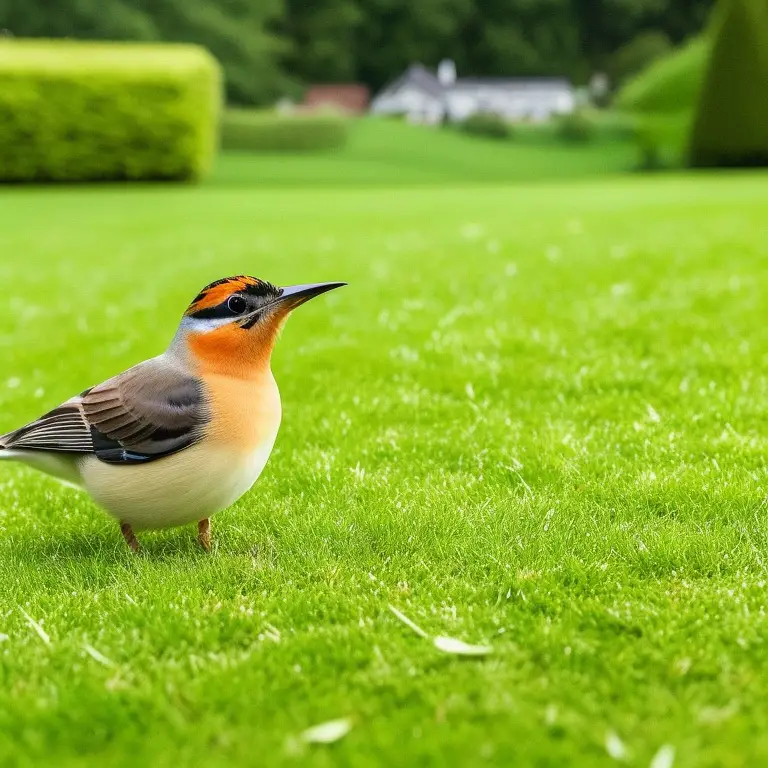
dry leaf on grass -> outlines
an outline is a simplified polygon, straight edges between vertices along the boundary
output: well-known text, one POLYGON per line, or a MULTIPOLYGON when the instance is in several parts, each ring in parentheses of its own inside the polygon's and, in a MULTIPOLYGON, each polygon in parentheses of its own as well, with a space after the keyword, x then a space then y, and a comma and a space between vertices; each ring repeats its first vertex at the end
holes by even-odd
POLYGON ((489 646, 485 645, 472 645, 451 637, 442 636, 438 636, 433 639, 433 643, 436 648, 444 653, 467 656, 484 656, 492 653, 493 649, 489 646))
POLYGON ((652 759, 650 764, 650 768, 672 768, 675 757, 675 750, 673 746, 666 743, 665 745, 661 746, 652 759))
POLYGON ((327 744, 336 742, 346 736, 352 730, 352 721, 348 718, 343 718, 322 723, 307 729, 301 735, 302 740, 307 743, 327 744))
POLYGON ((605 741, 605 748, 608 755, 616 760, 622 761, 626 759, 627 755, 627 750, 622 740, 615 732, 610 731, 606 734, 605 741))
MULTIPOLYGON (((454 655, 473 656, 478 657, 490 654, 493 650, 490 646, 484 645, 471 645, 457 639, 445 636, 435 636, 432 640, 434 647, 443 652, 454 655)), ((430 639, 430 636, 420 627, 414 622, 393 606, 389 605, 391 612, 401 621, 421 637, 425 639, 430 639)))

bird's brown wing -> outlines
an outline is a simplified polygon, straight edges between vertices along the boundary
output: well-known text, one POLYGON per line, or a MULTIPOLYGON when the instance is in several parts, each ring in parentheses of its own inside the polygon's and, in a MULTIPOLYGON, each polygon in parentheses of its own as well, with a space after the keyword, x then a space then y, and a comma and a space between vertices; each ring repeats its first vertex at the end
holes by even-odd
POLYGON ((74 398, 30 423, 0 438, 0 448, 7 449, 35 450, 80 453, 93 453, 93 442, 89 426, 82 411, 78 398, 74 398))
POLYGON ((46 450, 79 453, 92 453, 107 463, 140 463, 150 461, 186 448, 201 439, 208 416, 207 402, 201 383, 161 357, 147 361, 85 392, 30 424, 2 438, 2 445, 9 449, 46 450))

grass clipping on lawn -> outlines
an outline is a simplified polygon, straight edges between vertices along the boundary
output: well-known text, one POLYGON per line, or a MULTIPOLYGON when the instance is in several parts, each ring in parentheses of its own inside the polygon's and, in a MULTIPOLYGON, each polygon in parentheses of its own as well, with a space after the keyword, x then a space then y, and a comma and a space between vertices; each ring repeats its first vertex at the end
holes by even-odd
POLYGON ((434 647, 444 653, 462 656, 485 656, 492 653, 492 647, 485 645, 472 645, 451 637, 441 636, 435 636, 431 638, 425 631, 394 606, 390 605, 389 609, 395 616, 421 638, 431 640, 434 647))

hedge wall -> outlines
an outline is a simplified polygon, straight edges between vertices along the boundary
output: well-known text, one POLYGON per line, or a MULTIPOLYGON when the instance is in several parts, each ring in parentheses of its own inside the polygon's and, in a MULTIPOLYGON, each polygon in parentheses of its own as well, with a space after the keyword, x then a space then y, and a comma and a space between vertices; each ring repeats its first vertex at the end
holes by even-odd
POLYGON ((190 45, 172 45, 6 40, 0 42, 0 182, 121 180, 185 180, 199 178, 207 172, 215 154, 221 97, 221 79, 218 63, 202 48, 190 45))
POLYGON ((317 114, 288 116, 251 110, 230 109, 225 112, 222 123, 222 148, 258 152, 308 152, 334 149, 343 146, 346 142, 348 134, 346 119, 332 114, 317 114))

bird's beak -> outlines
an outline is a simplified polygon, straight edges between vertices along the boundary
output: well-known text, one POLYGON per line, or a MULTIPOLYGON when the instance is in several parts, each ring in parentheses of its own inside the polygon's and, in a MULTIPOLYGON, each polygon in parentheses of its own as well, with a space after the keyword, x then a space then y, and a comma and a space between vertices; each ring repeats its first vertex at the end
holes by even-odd
POLYGON ((343 282, 323 282, 325 283, 303 284, 286 287, 282 289, 282 293, 275 303, 286 307, 292 309, 321 294, 340 287, 348 285, 343 282))

